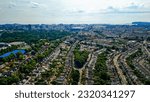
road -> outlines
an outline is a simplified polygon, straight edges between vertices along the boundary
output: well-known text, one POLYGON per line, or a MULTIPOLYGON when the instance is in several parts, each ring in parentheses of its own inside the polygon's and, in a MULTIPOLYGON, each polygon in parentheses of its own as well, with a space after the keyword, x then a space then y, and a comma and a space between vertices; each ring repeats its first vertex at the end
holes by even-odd
POLYGON ((124 74, 123 73, 123 72, 120 68, 118 62, 118 60, 121 55, 122 54, 118 54, 114 57, 113 62, 114 64, 118 74, 121 80, 121 82, 123 85, 127 85, 128 83, 124 74))

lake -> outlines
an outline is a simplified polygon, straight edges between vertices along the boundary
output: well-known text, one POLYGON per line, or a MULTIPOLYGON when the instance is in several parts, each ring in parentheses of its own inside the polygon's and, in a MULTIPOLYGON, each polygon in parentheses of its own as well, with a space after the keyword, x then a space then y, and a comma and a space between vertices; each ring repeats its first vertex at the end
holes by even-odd
POLYGON ((4 58, 9 56, 9 55, 13 53, 14 55, 15 53, 15 55, 19 52, 23 54, 25 54, 27 52, 23 49, 19 50, 14 50, 10 52, 8 52, 0 56, 0 58, 4 58))

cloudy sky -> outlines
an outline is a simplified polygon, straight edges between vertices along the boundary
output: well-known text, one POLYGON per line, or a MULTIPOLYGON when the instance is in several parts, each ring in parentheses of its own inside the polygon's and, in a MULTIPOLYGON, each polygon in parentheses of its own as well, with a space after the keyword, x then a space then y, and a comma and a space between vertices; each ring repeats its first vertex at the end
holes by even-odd
POLYGON ((123 23, 129 23, 133 21, 150 21, 150 0, 1 0, 0 5, 0 23, 41 23, 48 24, 69 23, 87 23, 85 24, 92 23, 114 23, 118 24, 123 23))

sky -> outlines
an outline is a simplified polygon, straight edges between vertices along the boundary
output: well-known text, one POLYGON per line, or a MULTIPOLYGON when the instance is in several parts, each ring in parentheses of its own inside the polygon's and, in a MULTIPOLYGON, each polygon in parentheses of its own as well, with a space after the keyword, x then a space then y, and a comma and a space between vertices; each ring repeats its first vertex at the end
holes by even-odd
POLYGON ((150 0, 0 0, 0 23, 2 24, 9 23, 38 24, 57 24, 61 23, 68 24, 118 24, 130 23, 134 21, 150 21, 150 0))

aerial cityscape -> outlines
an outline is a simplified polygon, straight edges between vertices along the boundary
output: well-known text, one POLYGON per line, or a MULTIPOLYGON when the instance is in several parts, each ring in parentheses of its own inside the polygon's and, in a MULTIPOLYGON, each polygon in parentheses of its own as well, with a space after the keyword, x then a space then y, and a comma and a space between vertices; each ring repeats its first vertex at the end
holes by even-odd
POLYGON ((150 85, 150 0, 5 0, 0 3, 0 85, 150 85))
POLYGON ((0 84, 3 85, 150 85, 150 22, 133 22, 130 24, 117 25, 107 24, 47 24, 1 24, 0 27, 0 84))

